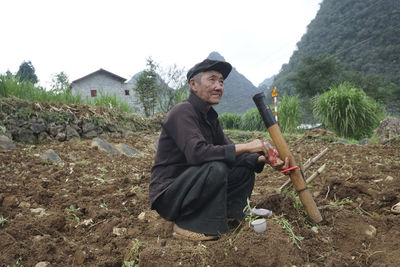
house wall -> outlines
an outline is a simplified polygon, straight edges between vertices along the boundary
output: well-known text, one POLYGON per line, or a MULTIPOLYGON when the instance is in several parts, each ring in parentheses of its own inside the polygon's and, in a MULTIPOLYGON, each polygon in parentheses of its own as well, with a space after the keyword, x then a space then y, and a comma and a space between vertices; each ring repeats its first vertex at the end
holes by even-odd
POLYGON ((91 90, 97 90, 97 96, 100 97, 100 93, 102 92, 107 94, 116 95, 118 99, 126 102, 132 107, 134 111, 138 111, 138 110, 134 93, 133 88, 134 84, 130 83, 131 84, 124 83, 112 76, 105 73, 95 73, 81 80, 74 82, 71 86, 71 92, 75 95, 80 94, 84 100, 87 97, 89 100, 95 97, 91 97, 91 90), (125 90, 129 90, 129 95, 125 95, 125 90))

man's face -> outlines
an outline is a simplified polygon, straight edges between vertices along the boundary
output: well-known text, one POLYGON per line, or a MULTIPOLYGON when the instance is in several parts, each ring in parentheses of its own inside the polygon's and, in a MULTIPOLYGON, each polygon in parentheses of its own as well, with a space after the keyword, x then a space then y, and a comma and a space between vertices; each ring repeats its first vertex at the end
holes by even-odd
POLYGON ((210 106, 217 104, 220 102, 222 95, 224 91, 224 80, 222 74, 216 71, 208 71, 203 73, 199 81, 193 78, 190 80, 190 84, 193 91, 210 106))

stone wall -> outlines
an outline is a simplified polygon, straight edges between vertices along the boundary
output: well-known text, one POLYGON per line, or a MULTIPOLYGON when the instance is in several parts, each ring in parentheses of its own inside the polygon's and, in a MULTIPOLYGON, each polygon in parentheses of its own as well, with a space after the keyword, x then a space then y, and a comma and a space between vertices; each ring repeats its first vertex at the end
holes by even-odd
POLYGON ((111 109, 103 107, 97 107, 85 105, 53 103, 36 103, 14 98, 0 99, 0 135, 2 134, 17 142, 30 143, 36 144, 54 140, 61 141, 67 141, 76 138, 112 137, 121 138, 132 136, 136 130, 149 130, 153 132, 159 131, 162 116, 147 118, 139 115, 128 113, 124 113, 115 108, 111 109))

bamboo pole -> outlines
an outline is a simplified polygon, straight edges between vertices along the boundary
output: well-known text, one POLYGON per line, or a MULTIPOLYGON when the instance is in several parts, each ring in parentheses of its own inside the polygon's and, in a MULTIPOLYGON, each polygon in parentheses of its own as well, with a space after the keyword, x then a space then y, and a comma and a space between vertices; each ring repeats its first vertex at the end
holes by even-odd
MULTIPOLYGON (((322 221, 322 217, 313 199, 310 191, 307 187, 307 185, 303 178, 299 169, 295 169, 290 175, 290 178, 296 191, 297 191, 300 199, 308 215, 313 221, 317 223, 322 221)), ((274 143, 279 154, 282 159, 289 158, 289 166, 296 166, 296 162, 287 145, 282 135, 278 125, 274 124, 268 128, 269 134, 274 143)))
MULTIPOLYGON (((254 96, 253 99, 255 103, 267 129, 271 138, 274 143, 279 154, 282 159, 289 158, 289 162, 291 167, 296 166, 296 162, 285 141, 278 125, 274 118, 270 109, 266 102, 264 93, 259 93, 254 96)), ((322 222, 322 217, 312 197, 311 193, 306 184, 301 174, 299 169, 296 169, 290 173, 290 177, 295 188, 298 193, 300 199, 310 219, 316 223, 322 222)))
POLYGON ((303 164, 303 160, 300 148, 298 148, 296 152, 297 156, 298 165, 300 169, 301 173, 304 179, 305 170, 303 164))

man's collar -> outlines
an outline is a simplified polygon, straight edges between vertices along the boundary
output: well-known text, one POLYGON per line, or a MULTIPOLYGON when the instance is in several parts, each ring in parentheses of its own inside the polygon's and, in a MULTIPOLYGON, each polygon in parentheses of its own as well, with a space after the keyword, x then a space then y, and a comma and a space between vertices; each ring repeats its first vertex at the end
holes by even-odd
POLYGON ((218 118, 218 115, 216 111, 215 111, 212 106, 207 112, 207 103, 202 99, 191 89, 190 91, 190 95, 188 99, 189 102, 194 106, 196 110, 200 111, 200 112, 203 116, 207 117, 208 120, 214 120, 218 118))

